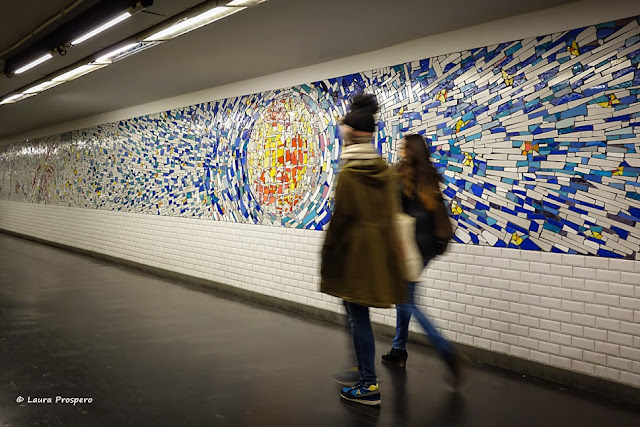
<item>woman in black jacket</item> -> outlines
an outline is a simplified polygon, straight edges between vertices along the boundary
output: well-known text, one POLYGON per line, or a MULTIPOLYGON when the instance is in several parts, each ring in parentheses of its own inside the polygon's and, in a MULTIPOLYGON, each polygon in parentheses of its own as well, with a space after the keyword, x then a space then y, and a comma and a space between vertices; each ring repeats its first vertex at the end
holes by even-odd
MULTIPOLYGON (((423 259, 424 266, 441 251, 437 247, 447 243, 438 241, 434 232, 434 212, 440 203, 443 203, 439 185, 441 179, 430 159, 430 151, 424 138, 417 134, 408 135, 400 142, 399 153, 401 161, 397 167, 397 171, 399 176, 402 207, 404 213, 416 218, 416 241, 423 259)), ((454 385, 459 382, 461 362, 465 360, 450 342, 442 336, 429 320, 416 306, 414 300, 415 287, 419 282, 408 282, 410 302, 397 305, 397 324, 396 335, 393 341, 392 349, 382 357, 383 362, 401 366, 405 366, 408 355, 406 349, 408 334, 408 328, 412 315, 416 318, 439 354, 445 362, 455 379, 454 385)))

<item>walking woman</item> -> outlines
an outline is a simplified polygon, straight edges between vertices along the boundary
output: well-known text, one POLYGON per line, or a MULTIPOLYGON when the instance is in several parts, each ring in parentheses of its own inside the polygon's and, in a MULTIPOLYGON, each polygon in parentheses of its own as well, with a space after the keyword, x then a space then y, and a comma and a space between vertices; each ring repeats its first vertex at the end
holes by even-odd
POLYGON ((393 221, 395 210, 393 202, 397 186, 394 174, 372 144, 375 130, 374 114, 378 111, 378 105, 374 95, 361 94, 353 98, 350 110, 343 119, 340 128, 343 144, 341 159, 342 164, 336 188, 333 215, 327 231, 322 254, 321 277, 321 291, 342 299, 346 308, 358 367, 359 379, 354 386, 341 388, 341 398, 367 405, 377 405, 381 402, 375 369, 375 343, 369 315, 369 307, 388 307, 406 301, 406 287, 402 279, 402 267, 398 252, 398 241, 393 221))
MULTIPOLYGON (((400 161, 397 170, 402 211, 416 219, 416 242, 422 256, 424 266, 439 253, 443 250, 447 243, 438 241, 434 232, 435 223, 434 214, 439 204, 443 203, 439 185, 441 179, 430 159, 430 151, 424 138, 417 134, 411 134, 400 141, 399 150, 400 161)), ((382 357, 383 363, 405 366, 408 355, 406 348, 409 325, 412 315, 417 319, 440 356, 448 367, 454 378, 454 386, 458 383, 461 373, 461 364, 466 361, 449 341, 444 338, 425 315, 416 307, 414 299, 415 289, 418 282, 408 282, 409 299, 407 303, 397 305, 397 327, 391 350, 382 357)))

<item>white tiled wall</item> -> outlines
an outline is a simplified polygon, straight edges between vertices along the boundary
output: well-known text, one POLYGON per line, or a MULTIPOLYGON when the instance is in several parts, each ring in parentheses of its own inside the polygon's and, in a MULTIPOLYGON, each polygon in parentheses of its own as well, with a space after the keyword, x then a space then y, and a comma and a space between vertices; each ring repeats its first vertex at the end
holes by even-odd
MULTIPOLYGON (((417 301, 449 338, 458 342, 634 386, 640 388, 640 262, 454 244, 449 253, 431 264, 418 291, 417 301)), ((323 236, 320 232, 210 221, 0 201, 0 228, 177 272, 332 311, 342 311, 339 300, 318 292, 318 262, 323 236)), ((375 309, 372 315, 374 322, 395 326, 395 311, 375 309)))

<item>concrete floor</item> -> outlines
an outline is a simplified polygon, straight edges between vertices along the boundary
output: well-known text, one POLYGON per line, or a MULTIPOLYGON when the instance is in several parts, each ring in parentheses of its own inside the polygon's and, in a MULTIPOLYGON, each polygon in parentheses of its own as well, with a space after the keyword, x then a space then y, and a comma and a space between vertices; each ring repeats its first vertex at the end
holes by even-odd
MULTIPOLYGON (((379 409, 346 403, 338 397, 339 386, 330 379, 346 358, 345 332, 336 326, 306 320, 280 312, 201 292, 136 271, 0 234, 0 426, 431 426, 640 426, 640 411, 608 404, 602 400, 497 370, 478 368, 471 370, 467 387, 455 394, 444 380, 445 368, 429 349, 412 344, 406 371, 378 367, 383 402, 379 409), (92 397, 93 403, 76 405, 16 403, 17 397, 92 397)), ((377 340, 377 357, 389 348, 391 340, 382 337, 377 340)))

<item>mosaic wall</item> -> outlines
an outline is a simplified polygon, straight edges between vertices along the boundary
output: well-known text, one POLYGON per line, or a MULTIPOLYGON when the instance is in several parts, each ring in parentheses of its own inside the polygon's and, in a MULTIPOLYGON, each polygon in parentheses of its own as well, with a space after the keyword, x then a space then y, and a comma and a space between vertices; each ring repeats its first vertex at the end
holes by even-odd
POLYGON ((395 144, 406 132, 419 132, 432 141, 433 160, 446 180, 444 192, 457 222, 456 241, 469 244, 640 259, 640 25, 636 17, 561 33, 485 47, 275 91, 210 102, 9 146, 1 154, 0 198, 27 202, 315 229, 323 229, 329 221, 340 148, 336 124, 352 94, 363 91, 375 93, 382 105, 375 144, 391 163, 396 160, 395 144))

